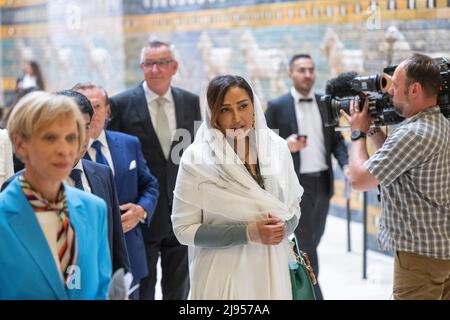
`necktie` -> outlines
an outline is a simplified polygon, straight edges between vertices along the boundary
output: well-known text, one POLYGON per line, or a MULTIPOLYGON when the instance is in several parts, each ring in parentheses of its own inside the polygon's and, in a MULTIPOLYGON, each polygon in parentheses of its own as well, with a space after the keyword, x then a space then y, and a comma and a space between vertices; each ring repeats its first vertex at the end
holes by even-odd
POLYGON ((81 190, 84 190, 82 183, 81 174, 82 174, 82 170, 78 169, 72 169, 72 170, 69 176, 74 181, 75 185, 75 187, 81 190))
POLYGON ((311 98, 300 98, 299 100, 300 104, 302 102, 311 102, 314 100, 311 98))
POLYGON ((101 146, 102 146, 101 142, 97 140, 95 140, 92 145, 92 146, 96 151, 96 160, 95 158, 96 163, 104 164, 105 165, 109 166, 109 164, 107 160, 103 154, 101 150, 101 146))
POLYGON ((157 111, 156 128, 156 132, 164 154, 166 159, 168 159, 170 151, 171 143, 171 137, 168 120, 166 113, 164 109, 165 102, 165 98, 159 96, 156 100, 158 110, 157 111))

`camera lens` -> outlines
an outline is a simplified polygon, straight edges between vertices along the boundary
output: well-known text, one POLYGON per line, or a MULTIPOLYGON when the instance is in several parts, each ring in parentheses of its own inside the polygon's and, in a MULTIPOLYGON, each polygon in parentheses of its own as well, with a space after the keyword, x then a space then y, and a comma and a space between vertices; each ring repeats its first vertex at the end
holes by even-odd
POLYGON ((388 90, 391 85, 392 81, 391 77, 388 74, 384 73, 381 76, 379 88, 379 92, 383 93, 387 93, 388 90))

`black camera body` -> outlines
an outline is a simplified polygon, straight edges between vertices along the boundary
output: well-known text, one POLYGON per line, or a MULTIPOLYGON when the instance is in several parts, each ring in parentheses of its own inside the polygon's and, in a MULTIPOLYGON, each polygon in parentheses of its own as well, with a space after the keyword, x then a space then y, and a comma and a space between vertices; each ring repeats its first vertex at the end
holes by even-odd
MULTIPOLYGON (((382 74, 378 74, 360 77, 354 72, 341 73, 338 77, 328 80, 326 87, 326 94, 321 97, 319 104, 321 108, 325 111, 325 126, 339 126, 340 109, 349 114, 350 104, 355 96, 359 96, 359 109, 362 110, 364 105, 365 99, 368 99, 369 112, 374 126, 393 125, 401 122, 405 119, 396 113, 390 97, 387 92, 391 84, 391 77, 398 65, 385 67, 382 74)), ((444 58, 435 58, 434 60, 438 65, 440 69, 441 81, 441 89, 438 95, 437 102, 443 114, 446 118, 450 118, 450 62, 444 58)))
POLYGON ((439 106, 442 113, 446 118, 450 118, 450 62, 445 58, 438 58, 434 59, 438 63, 440 68, 441 82, 441 89, 438 95, 437 99, 437 103, 439 106))

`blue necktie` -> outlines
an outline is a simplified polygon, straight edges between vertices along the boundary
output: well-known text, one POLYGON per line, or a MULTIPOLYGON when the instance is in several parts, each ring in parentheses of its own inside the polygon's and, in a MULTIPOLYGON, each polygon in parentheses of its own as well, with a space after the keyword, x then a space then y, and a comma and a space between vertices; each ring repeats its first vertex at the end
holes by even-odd
POLYGON ((101 151, 101 147, 102 145, 100 141, 96 140, 95 140, 92 145, 92 146, 96 151, 96 160, 95 158, 96 163, 104 164, 105 165, 109 166, 109 164, 107 160, 101 151))
POLYGON ((72 169, 72 170, 69 176, 74 181, 75 185, 75 187, 81 190, 84 190, 81 178, 82 170, 78 169, 72 169))

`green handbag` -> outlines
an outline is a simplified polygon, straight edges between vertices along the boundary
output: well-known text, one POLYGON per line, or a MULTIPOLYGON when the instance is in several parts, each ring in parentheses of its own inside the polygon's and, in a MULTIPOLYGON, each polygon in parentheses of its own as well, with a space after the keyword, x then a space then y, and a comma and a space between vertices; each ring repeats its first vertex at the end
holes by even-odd
POLYGON ((296 238, 294 236, 293 242, 291 248, 294 255, 296 259, 296 261, 289 264, 289 270, 291 282, 292 292, 292 296, 293 300, 317 300, 314 293, 313 284, 317 284, 316 278, 314 274, 308 258, 306 253, 298 249, 296 238))

